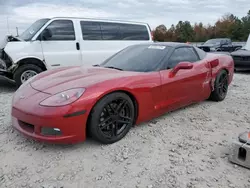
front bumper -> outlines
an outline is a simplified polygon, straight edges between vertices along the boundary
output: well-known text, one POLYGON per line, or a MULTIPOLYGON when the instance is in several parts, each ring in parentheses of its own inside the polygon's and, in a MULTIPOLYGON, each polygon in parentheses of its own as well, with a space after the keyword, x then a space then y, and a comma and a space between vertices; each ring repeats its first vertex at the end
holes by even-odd
POLYGON ((4 69, 1 69, 0 67, 0 75, 2 76, 6 76, 8 73, 9 72, 4 69))
POLYGON ((86 117, 83 116, 85 115, 69 118, 65 118, 60 116, 52 118, 44 118, 43 116, 39 116, 29 115, 21 111, 14 108, 12 110, 12 126, 21 133, 26 136, 39 141, 52 143, 73 144, 86 140, 86 136, 84 122, 86 122, 86 117), (52 128, 58 130, 60 130, 61 134, 59 135, 44 135, 42 131, 42 128, 52 128))
POLYGON ((235 69, 242 70, 250 70, 250 57, 234 57, 234 59, 235 69))
POLYGON ((4 76, 9 78, 12 79, 12 76, 11 71, 10 73, 7 69, 7 66, 5 62, 5 61, 0 58, 0 76, 4 76))
POLYGON ((86 134, 87 114, 81 113, 82 114, 77 113, 80 109, 75 109, 70 105, 65 106, 61 107, 46 107, 40 106, 38 101, 40 101, 49 95, 31 89, 28 85, 27 88, 23 88, 24 93, 20 94, 18 90, 13 99, 11 116, 12 114, 12 126, 24 135, 33 139, 44 142, 56 143, 69 144, 73 144, 84 141, 86 138, 86 134), (43 130, 60 130, 60 134, 52 135, 45 131, 43 130), (22 97, 20 99, 17 97, 27 95, 27 100, 22 97), (29 95, 24 91, 29 89, 29 95))

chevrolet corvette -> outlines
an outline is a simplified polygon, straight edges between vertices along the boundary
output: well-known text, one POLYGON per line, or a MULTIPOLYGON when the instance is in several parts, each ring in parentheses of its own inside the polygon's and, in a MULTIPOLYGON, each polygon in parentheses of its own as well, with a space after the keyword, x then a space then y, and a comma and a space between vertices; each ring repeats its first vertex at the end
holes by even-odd
POLYGON ((156 43, 142 44, 130 46, 113 55, 100 64, 91 66, 71 67, 63 67, 47 71, 39 74, 31 78, 27 81, 15 92, 12 102, 12 123, 13 127, 24 135, 33 139, 45 142, 73 144, 84 141, 89 136, 98 141, 104 144, 112 144, 124 138, 133 125, 137 125, 162 115, 167 112, 172 111, 185 106, 205 100, 210 99, 214 101, 223 101, 226 97, 230 83, 232 82, 234 71, 234 63, 232 57, 224 54, 219 54, 207 53, 200 49, 184 43, 177 43, 165 42, 163 43, 156 43))

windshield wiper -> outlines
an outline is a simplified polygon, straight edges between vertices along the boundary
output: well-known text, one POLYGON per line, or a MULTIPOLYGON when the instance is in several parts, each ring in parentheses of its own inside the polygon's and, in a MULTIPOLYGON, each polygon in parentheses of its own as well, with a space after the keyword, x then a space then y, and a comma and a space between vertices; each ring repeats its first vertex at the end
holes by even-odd
POLYGON ((100 65, 99 64, 95 64, 95 65, 92 66, 94 67, 100 67, 100 65))
POLYGON ((118 70, 123 71, 123 69, 111 66, 108 66, 103 68, 107 68, 114 69, 118 70))

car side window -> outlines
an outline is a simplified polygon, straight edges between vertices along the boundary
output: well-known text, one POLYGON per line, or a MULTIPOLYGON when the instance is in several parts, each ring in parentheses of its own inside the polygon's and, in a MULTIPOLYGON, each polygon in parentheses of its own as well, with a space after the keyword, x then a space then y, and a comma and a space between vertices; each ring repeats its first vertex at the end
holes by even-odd
POLYGON ((201 48, 194 47, 194 48, 198 54, 198 55, 200 59, 204 59, 206 57, 207 53, 203 50, 199 49, 201 48))
POLYGON ((189 47, 183 47, 175 49, 171 56, 170 57, 168 61, 168 63, 167 68, 170 69, 176 66, 178 63, 183 62, 194 62, 199 61, 199 59, 197 55, 194 51, 193 48, 189 47))
POLYGON ((51 32, 52 36, 50 38, 46 38, 46 41, 68 41, 75 40, 75 34, 73 22, 70 20, 56 20, 54 21, 53 21, 48 25, 46 29, 49 29, 51 32))

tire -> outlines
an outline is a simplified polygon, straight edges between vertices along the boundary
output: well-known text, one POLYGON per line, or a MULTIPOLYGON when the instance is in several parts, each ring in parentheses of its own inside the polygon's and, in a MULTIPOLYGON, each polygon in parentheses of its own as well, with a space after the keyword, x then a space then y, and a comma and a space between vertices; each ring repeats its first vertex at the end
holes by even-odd
POLYGON ((116 92, 107 95, 100 99, 91 111, 89 125, 88 123, 88 128, 93 139, 104 144, 111 144, 116 142, 122 139, 129 131, 133 124, 135 117, 135 108, 133 102, 129 96, 124 93, 120 92, 116 92), (122 113, 123 111, 123 115, 121 115, 122 113), (117 131, 121 131, 120 133, 117 131))
POLYGON ((228 74, 226 70, 221 70, 223 71, 220 71, 216 77, 215 83, 214 86, 214 91, 211 93, 210 98, 213 101, 218 101, 216 102, 223 101, 226 97, 228 89, 228 74))
MULTIPOLYGON (((23 65, 19 67, 18 68, 14 73, 14 80, 16 83, 17 87, 19 87, 24 83, 22 78, 24 75, 22 74, 29 74, 25 72, 27 72, 31 71, 30 72, 30 75, 37 74, 41 73, 43 70, 39 67, 37 65, 31 64, 26 64, 24 65, 23 65)), ((32 78, 30 77, 26 79, 32 78)))

